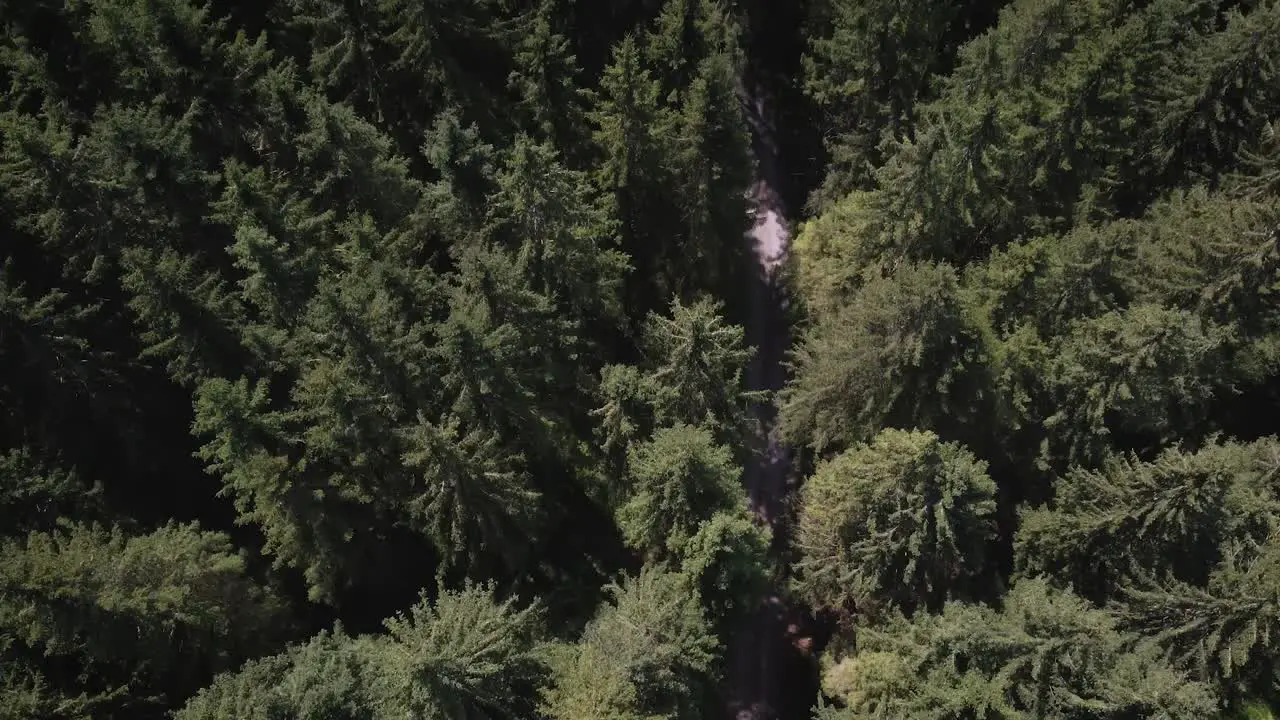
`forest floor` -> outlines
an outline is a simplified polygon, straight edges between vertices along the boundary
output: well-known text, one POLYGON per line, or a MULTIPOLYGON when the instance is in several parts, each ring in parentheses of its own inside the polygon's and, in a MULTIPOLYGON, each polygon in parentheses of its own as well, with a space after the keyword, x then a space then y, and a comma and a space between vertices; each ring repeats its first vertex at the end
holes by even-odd
MULTIPOLYGON (((773 531, 775 552, 785 546, 784 511, 790 476, 790 452, 780 443, 775 430, 776 407, 772 395, 781 389, 786 379, 784 360, 791 341, 786 294, 781 275, 791 237, 782 192, 783 177, 769 100, 761 89, 747 91, 747 115, 750 122, 757 174, 749 195, 752 228, 745 235, 751 251, 750 301, 746 325, 747 342, 757 350, 748 370, 748 389, 767 391, 770 397, 755 405, 754 412, 759 434, 753 462, 746 468, 745 481, 753 513, 773 531)), ((814 698, 808 696, 805 679, 813 673, 803 629, 803 614, 788 606, 776 587, 730 641, 727 716, 733 720, 788 720, 806 717, 814 698)))

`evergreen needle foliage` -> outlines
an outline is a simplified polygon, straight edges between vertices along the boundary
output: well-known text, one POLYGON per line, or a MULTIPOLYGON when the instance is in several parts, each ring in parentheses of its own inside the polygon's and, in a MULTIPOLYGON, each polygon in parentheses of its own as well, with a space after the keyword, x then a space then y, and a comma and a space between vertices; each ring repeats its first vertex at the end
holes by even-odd
POLYGON ((0 4, 0 720, 281 720, 701 720, 749 700, 814 708, 816 718, 978 720, 1269 717, 1280 709, 1280 10, 1278 0, 288 0, 25 0, 0 4), (772 212, 789 235, 780 267, 761 268, 750 225, 772 212), (816 650, 821 673, 801 672, 783 658, 816 650))

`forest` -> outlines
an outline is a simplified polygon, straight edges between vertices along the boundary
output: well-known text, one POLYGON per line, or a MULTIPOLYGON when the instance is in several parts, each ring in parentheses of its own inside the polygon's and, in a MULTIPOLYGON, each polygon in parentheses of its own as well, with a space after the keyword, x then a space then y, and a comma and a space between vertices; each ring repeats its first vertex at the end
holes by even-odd
POLYGON ((1280 0, 55 0, 0 0, 0 628, 0 720, 1269 720, 1280 716, 1280 0), (751 243, 764 216, 784 218, 776 272, 751 243))

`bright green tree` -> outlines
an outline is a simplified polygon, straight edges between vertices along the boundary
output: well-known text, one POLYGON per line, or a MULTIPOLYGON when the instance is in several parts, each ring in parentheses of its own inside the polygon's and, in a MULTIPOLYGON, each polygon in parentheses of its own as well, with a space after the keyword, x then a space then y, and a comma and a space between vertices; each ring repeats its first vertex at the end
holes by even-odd
POLYGON ((703 717, 699 701, 714 679, 715 656, 718 645, 702 609, 696 589, 689 587, 686 577, 647 565, 638 575, 608 588, 610 597, 584 631, 576 646, 561 649, 553 666, 552 683, 544 695, 543 712, 557 720, 585 720, 589 717, 637 720, 659 717, 683 720, 703 717))
POLYGON ((1152 645, 1137 644, 1118 629, 1116 619, 1075 596, 1054 590, 1044 581, 1026 578, 1014 586, 998 611, 984 606, 949 603, 941 615, 919 615, 909 621, 901 619, 860 632, 858 653, 831 665, 823 676, 827 692, 843 700, 849 710, 818 715, 830 719, 894 717, 1008 720, 1024 717, 1051 717, 1069 720, 1143 718, 1182 719, 1213 717, 1219 707, 1212 689, 1171 666, 1152 645))
POLYGON ((981 358, 979 340, 968 327, 957 296, 958 290, 954 271, 946 265, 909 265, 886 277, 869 280, 839 312, 806 331, 793 355, 795 378, 780 394, 780 428, 787 441, 822 451, 849 446, 869 439, 879 428, 920 426, 929 430, 961 423, 963 418, 972 418, 981 392, 981 376, 974 371, 981 358))
POLYGON ((197 526, 172 524, 143 535, 94 526, 68 524, 62 528, 4 541, 0 570, 0 661, 25 685, 53 703, 101 717, 127 717, 155 711, 197 690, 211 675, 265 649, 284 631, 282 602, 248 578, 245 559, 223 534, 201 531, 197 526))
POLYGON ((631 452, 628 465, 628 480, 632 487, 630 497, 618 510, 618 524, 629 545, 655 559, 664 559, 681 555, 704 521, 716 512, 735 509, 743 500, 739 478, 741 470, 734 462, 730 449, 716 444, 712 434, 704 428, 676 425, 657 431, 650 441, 637 445, 631 452))
POLYGON ((941 442, 932 432, 884 430, 868 444, 856 446, 821 464, 803 488, 794 542, 800 558, 794 563, 796 592, 815 607, 873 617, 891 610, 937 609, 948 598, 974 595, 989 561, 995 534, 995 489, 984 464, 959 445, 941 442))
POLYGON ((540 614, 536 607, 517 608, 513 601, 495 601, 491 588, 471 586, 459 591, 443 591, 433 604, 423 599, 408 612, 386 620, 386 634, 352 637, 339 630, 323 633, 280 654, 252 661, 236 672, 223 675, 193 699, 176 716, 182 720, 218 720, 296 717, 311 720, 387 720, 409 716, 442 720, 465 717, 500 719, 526 717, 532 709, 526 705, 543 672, 534 652, 541 633, 540 614))

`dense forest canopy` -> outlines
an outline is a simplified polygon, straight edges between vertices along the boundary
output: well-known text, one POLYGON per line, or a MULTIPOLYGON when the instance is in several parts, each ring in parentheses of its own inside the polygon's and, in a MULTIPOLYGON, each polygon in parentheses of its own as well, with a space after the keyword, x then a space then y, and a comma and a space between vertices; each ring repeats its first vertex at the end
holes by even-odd
POLYGON ((778 670, 777 690, 820 720, 1089 720, 1269 718, 1280 711, 1280 3, 1275 0, 810 0, 798 3, 710 0, 12 0, 0 9, 0 718, 701 720, 726 716, 738 641, 763 607, 797 607, 817 628, 800 646, 820 680, 778 670), (755 382, 759 269, 748 238, 761 182, 786 197, 796 234, 782 271, 795 329, 787 386, 772 394, 755 382), (795 490, 780 521, 754 514, 744 482, 770 433, 794 450, 795 490))

